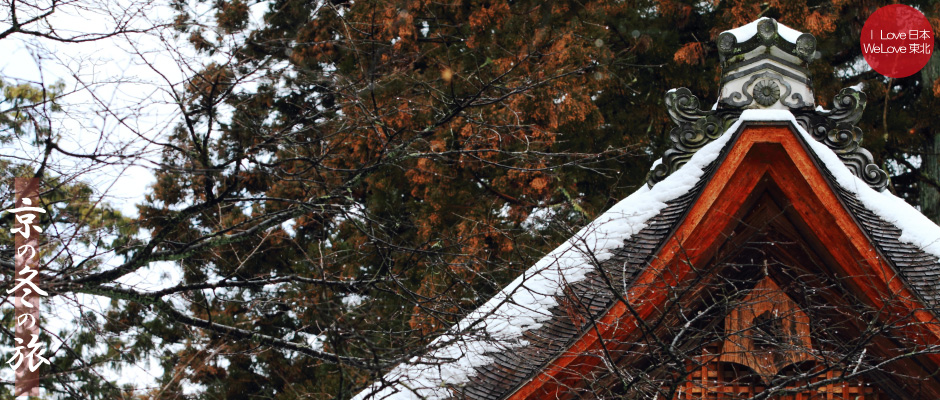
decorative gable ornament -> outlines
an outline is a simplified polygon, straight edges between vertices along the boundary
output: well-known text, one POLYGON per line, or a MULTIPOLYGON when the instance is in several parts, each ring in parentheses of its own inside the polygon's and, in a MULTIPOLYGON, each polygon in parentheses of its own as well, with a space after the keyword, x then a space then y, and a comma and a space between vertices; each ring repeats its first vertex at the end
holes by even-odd
POLYGON ((673 145, 651 169, 647 184, 601 215, 433 342, 428 353, 401 363, 354 399, 571 399, 599 397, 597 389, 621 399, 716 399, 749 398, 774 388, 795 399, 940 399, 940 241, 940 228, 886 189, 887 176, 860 145, 862 132, 856 125, 867 101, 858 87, 844 88, 835 98, 833 111, 815 107, 807 63, 816 58, 815 39, 765 18, 718 36, 723 72, 719 101, 708 111, 687 88, 666 93, 667 112, 676 125, 670 132, 673 145), (656 359, 676 351, 690 356, 683 359, 656 359), (690 326, 700 330, 697 337, 689 335, 690 326), (636 365, 662 368, 630 369, 636 365))
POLYGON ((832 111, 814 107, 812 84, 807 66, 817 55, 815 38, 811 34, 798 32, 769 18, 763 18, 742 27, 720 34, 717 41, 723 71, 718 103, 710 110, 702 110, 700 100, 684 87, 666 93, 665 102, 669 116, 677 126, 670 131, 671 148, 665 152, 661 163, 650 172, 647 182, 651 187, 683 166, 693 153, 725 132, 738 118, 744 109, 766 109, 789 110, 804 130, 811 133, 814 139, 832 149, 852 172, 877 191, 884 191, 888 183, 888 175, 873 160, 871 153, 862 147, 862 130, 855 125, 861 117, 867 101, 865 94, 856 87, 845 88, 834 98, 832 111))
POLYGON ((816 56, 816 38, 810 34, 797 32, 769 18, 763 18, 742 27, 720 34, 717 41, 721 64, 723 71, 718 104, 719 108, 735 109, 762 108, 797 110, 812 110, 814 103, 812 84, 807 66, 816 56))

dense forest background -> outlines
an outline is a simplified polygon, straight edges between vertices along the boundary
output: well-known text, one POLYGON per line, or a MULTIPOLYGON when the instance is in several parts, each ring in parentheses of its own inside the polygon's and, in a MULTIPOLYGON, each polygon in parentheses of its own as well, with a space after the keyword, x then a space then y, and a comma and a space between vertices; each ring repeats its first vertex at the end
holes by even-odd
MULTIPOLYGON (((866 18, 886 1, 741 0, 563 1, 501 0, 471 1, 172 1, 173 24, 151 29, 186 39, 179 67, 192 72, 184 83, 169 87, 180 117, 160 138, 155 182, 134 219, 96 201, 107 188, 94 187, 84 175, 68 176, 11 158, 1 158, 4 178, 38 174, 45 180, 46 224, 64 227, 48 231, 44 282, 51 294, 70 299, 102 298, 106 309, 87 313, 70 328, 44 336, 56 352, 41 384, 54 398, 348 399, 397 363, 423 352, 438 335, 594 217, 645 184, 646 172, 668 146, 669 121, 662 100, 667 89, 687 87, 708 105, 716 100, 720 71, 714 38, 721 32, 765 16, 817 37, 820 58, 811 65, 818 104, 828 108, 840 88, 864 82, 869 104, 861 122, 866 146, 892 178, 889 189, 940 223, 940 57, 936 53, 921 74, 891 80, 870 70, 860 54, 859 35, 866 18), (183 276, 160 291, 136 290, 117 281, 156 261, 169 261, 180 267, 183 276), (163 370, 154 388, 121 387, 101 371, 156 359, 163 370), (250 13, 263 10, 263 24, 249 24, 250 13)), ((139 155, 64 152, 46 122, 69 110, 56 109, 56 98, 64 89, 6 82, 0 114, 0 144, 27 141, 50 154, 96 163, 125 162, 139 155)), ((40 34, 69 43, 42 25, 14 24, 0 39, 40 34)), ((902 1, 920 9, 940 32, 940 2, 902 1)), ((3 318, 3 342, 12 346, 13 313, 3 318)), ((4 2, 7 23, 23 2, 4 2)), ((6 260, 4 284, 11 287, 12 267, 6 260)), ((3 188, 3 209, 12 203, 10 188, 3 188)), ((12 385, 4 385, 2 398, 11 398, 12 385)), ((9 226, 13 218, 4 213, 0 225, 9 226)))

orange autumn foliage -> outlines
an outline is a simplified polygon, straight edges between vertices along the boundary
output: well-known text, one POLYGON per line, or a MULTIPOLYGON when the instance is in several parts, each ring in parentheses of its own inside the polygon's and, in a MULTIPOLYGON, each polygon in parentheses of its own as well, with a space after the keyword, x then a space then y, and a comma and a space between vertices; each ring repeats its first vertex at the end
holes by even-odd
POLYGON ((705 60, 705 50, 703 44, 698 42, 693 42, 685 45, 676 52, 673 59, 678 63, 682 63, 692 65, 696 65, 703 64, 705 60))

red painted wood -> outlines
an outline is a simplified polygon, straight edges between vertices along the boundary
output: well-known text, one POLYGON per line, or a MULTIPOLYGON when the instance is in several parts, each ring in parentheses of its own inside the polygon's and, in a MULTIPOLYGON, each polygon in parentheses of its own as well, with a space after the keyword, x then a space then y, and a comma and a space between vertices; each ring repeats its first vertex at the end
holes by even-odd
MULTIPOLYGON (((823 243, 835 263, 833 272, 848 279, 857 295, 872 307, 883 307, 894 313, 912 313, 921 323, 904 330, 906 335, 923 343, 940 344, 940 322, 919 303, 894 270, 879 255, 864 233, 841 203, 799 140, 789 126, 751 126, 744 129, 690 211, 647 268, 640 273, 628 294, 632 304, 617 303, 600 319, 596 329, 590 330, 537 376, 513 394, 509 399, 527 399, 556 398, 567 385, 578 386, 576 382, 598 365, 598 357, 586 356, 586 352, 598 352, 603 342, 599 338, 624 338, 636 334, 636 320, 649 319, 666 300, 667 288, 695 276, 691 265, 698 267, 706 266, 741 217, 748 211, 745 203, 765 177, 773 181, 800 218, 823 243)), ((940 353, 924 356, 935 365, 940 365, 940 353)))

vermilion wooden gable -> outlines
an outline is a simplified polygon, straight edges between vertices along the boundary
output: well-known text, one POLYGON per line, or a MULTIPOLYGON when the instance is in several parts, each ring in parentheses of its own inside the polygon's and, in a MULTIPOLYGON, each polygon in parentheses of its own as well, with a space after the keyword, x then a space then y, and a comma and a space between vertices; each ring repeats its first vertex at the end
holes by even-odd
MULTIPOLYGON (((617 348, 617 344, 635 343, 634 337, 646 333, 638 332, 639 320, 653 320, 666 303, 671 288, 687 285, 691 288, 682 300, 693 304, 701 301, 714 286, 714 276, 722 266, 715 262, 727 252, 739 249, 758 224, 777 231, 779 247, 774 256, 805 269, 804 273, 814 273, 840 277, 851 293, 830 292, 824 297, 836 305, 844 302, 845 295, 862 300, 871 308, 884 310, 885 324, 905 324, 900 333, 909 341, 926 345, 940 345, 940 321, 905 283, 837 195, 832 183, 793 125, 787 122, 745 122, 737 132, 725 155, 688 213, 658 251, 649 266, 640 273, 627 293, 628 303, 618 302, 596 321, 595 328, 590 330, 509 397, 513 399, 553 399, 571 397, 602 360, 600 353, 621 357, 621 362, 628 362, 635 349, 617 348), (803 251, 792 252, 781 243, 800 243, 803 251)), ((940 362, 940 354, 929 352, 918 357, 902 358, 890 365, 894 372, 930 379, 881 380, 882 389, 899 398, 940 399, 940 380, 936 375, 940 362)), ((894 340, 888 337, 874 339, 879 355, 887 358, 901 355, 894 340)))

